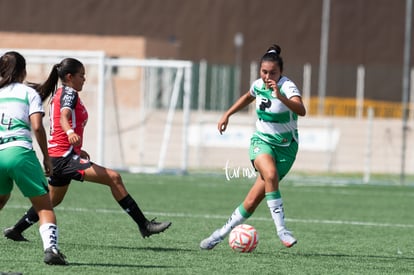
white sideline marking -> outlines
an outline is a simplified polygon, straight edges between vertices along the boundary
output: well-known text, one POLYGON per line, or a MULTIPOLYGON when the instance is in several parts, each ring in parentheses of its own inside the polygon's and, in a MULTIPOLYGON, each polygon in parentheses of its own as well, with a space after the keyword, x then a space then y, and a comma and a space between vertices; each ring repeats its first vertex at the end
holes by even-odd
MULTIPOLYGON (((331 220, 307 219, 298 219, 286 218, 285 220, 288 222, 305 223, 323 224, 350 225, 362 226, 385 227, 410 228, 414 228, 414 224, 397 224, 383 223, 369 222, 353 221, 331 220)), ((178 217, 212 219, 220 219, 224 221, 228 220, 228 216, 219 215, 199 214, 174 213, 158 212, 150 212, 144 211, 146 215, 150 215, 170 217, 178 217)), ((57 211, 80 212, 109 213, 120 213, 124 214, 125 212, 121 210, 101 209, 62 207, 57 207, 56 209, 57 211)), ((27 210, 29 206, 6 205, 6 208, 23 209, 27 210)), ((271 218, 255 217, 253 216, 249 218, 250 220, 271 221, 271 218)))

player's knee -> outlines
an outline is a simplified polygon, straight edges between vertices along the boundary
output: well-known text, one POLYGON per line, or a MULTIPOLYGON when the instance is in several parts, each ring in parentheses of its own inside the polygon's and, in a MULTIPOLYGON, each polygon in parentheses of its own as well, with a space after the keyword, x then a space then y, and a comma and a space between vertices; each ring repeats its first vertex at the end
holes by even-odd
POLYGON ((113 183, 113 184, 118 185, 123 185, 122 179, 121 175, 117 172, 112 170, 110 174, 111 179, 113 183))
POLYGON ((276 172, 268 171, 270 172, 267 172, 263 174, 262 175, 265 181, 265 182, 274 183, 278 181, 278 176, 276 172))

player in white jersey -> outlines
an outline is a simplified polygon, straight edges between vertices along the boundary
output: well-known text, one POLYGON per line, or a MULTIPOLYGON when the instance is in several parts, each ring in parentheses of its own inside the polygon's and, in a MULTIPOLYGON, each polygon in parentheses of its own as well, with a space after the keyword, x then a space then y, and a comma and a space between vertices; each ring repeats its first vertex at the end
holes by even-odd
POLYGON ((298 116, 304 116, 306 112, 300 93, 295 84, 282 74, 283 70, 283 60, 280 55, 281 49, 279 45, 272 45, 263 56, 260 63, 260 79, 253 82, 249 91, 243 95, 227 110, 218 123, 218 129, 221 134, 226 130, 230 116, 244 108, 256 100, 256 113, 258 118, 256 124, 256 130, 251 139, 250 148, 250 159, 254 167, 258 172, 257 178, 244 200, 234 211, 225 224, 220 228, 216 230, 207 238, 201 241, 200 249, 212 249, 226 237, 234 227, 245 222, 253 213, 261 201, 265 198, 275 225, 278 237, 286 247, 291 247, 298 242, 285 225, 283 204, 279 186, 280 180, 288 173, 294 162, 298 149, 298 137, 297 122, 298 116))
POLYGON ((48 183, 41 165, 32 146, 31 132, 33 131, 43 155, 43 163, 46 175, 50 176, 53 171, 52 164, 48 154, 47 147, 46 133, 42 121, 44 114, 41 97, 35 90, 23 84, 26 74, 26 63, 24 57, 16 52, 12 51, 6 53, 0 57, 0 180, 0 210, 4 207, 10 197, 14 181, 25 197, 29 198, 40 219, 40 225, 39 230, 43 243, 45 263, 55 265, 66 265, 65 256, 58 251, 58 230, 56 224, 56 219, 48 193, 48 183))

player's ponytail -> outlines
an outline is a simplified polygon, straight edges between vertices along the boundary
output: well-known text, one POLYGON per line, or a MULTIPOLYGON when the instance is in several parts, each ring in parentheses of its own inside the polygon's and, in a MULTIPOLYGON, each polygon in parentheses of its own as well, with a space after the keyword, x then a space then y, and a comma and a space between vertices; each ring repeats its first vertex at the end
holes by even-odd
POLYGON ((56 90, 56 89, 58 82, 59 77, 58 76, 58 68, 59 64, 55 64, 52 68, 52 69, 47 79, 44 83, 40 84, 34 83, 28 83, 28 85, 36 90, 39 94, 43 102, 44 101, 56 90))
POLYGON ((83 65, 79 60, 72 58, 65 58, 59 63, 54 65, 46 81, 42 84, 29 83, 30 86, 37 90, 43 101, 49 97, 56 90, 59 79, 63 82, 65 82, 65 78, 68 73, 73 75, 77 73, 83 65))

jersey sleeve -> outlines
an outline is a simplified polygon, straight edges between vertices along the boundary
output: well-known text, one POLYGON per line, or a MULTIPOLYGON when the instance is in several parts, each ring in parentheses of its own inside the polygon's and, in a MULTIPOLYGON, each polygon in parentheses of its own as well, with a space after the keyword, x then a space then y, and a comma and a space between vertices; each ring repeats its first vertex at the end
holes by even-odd
POLYGON ((301 96, 300 92, 296 85, 292 81, 288 80, 287 81, 283 81, 285 82, 283 83, 281 89, 286 96, 288 98, 290 98, 296 96, 302 97, 301 96))
POLYGON ((71 89, 64 88, 64 89, 62 92, 60 99, 60 104, 61 110, 67 108, 71 109, 71 110, 75 109, 76 104, 78 99, 78 93, 71 89))
POLYGON ((29 88, 30 89, 28 93, 29 105, 29 116, 34 113, 40 113, 44 114, 44 110, 41 98, 39 94, 36 91, 29 88))
POLYGON ((254 81, 251 86, 249 91, 251 96, 256 97, 257 95, 255 89, 255 87, 262 87, 263 85, 263 81, 262 79, 258 79, 254 81))

